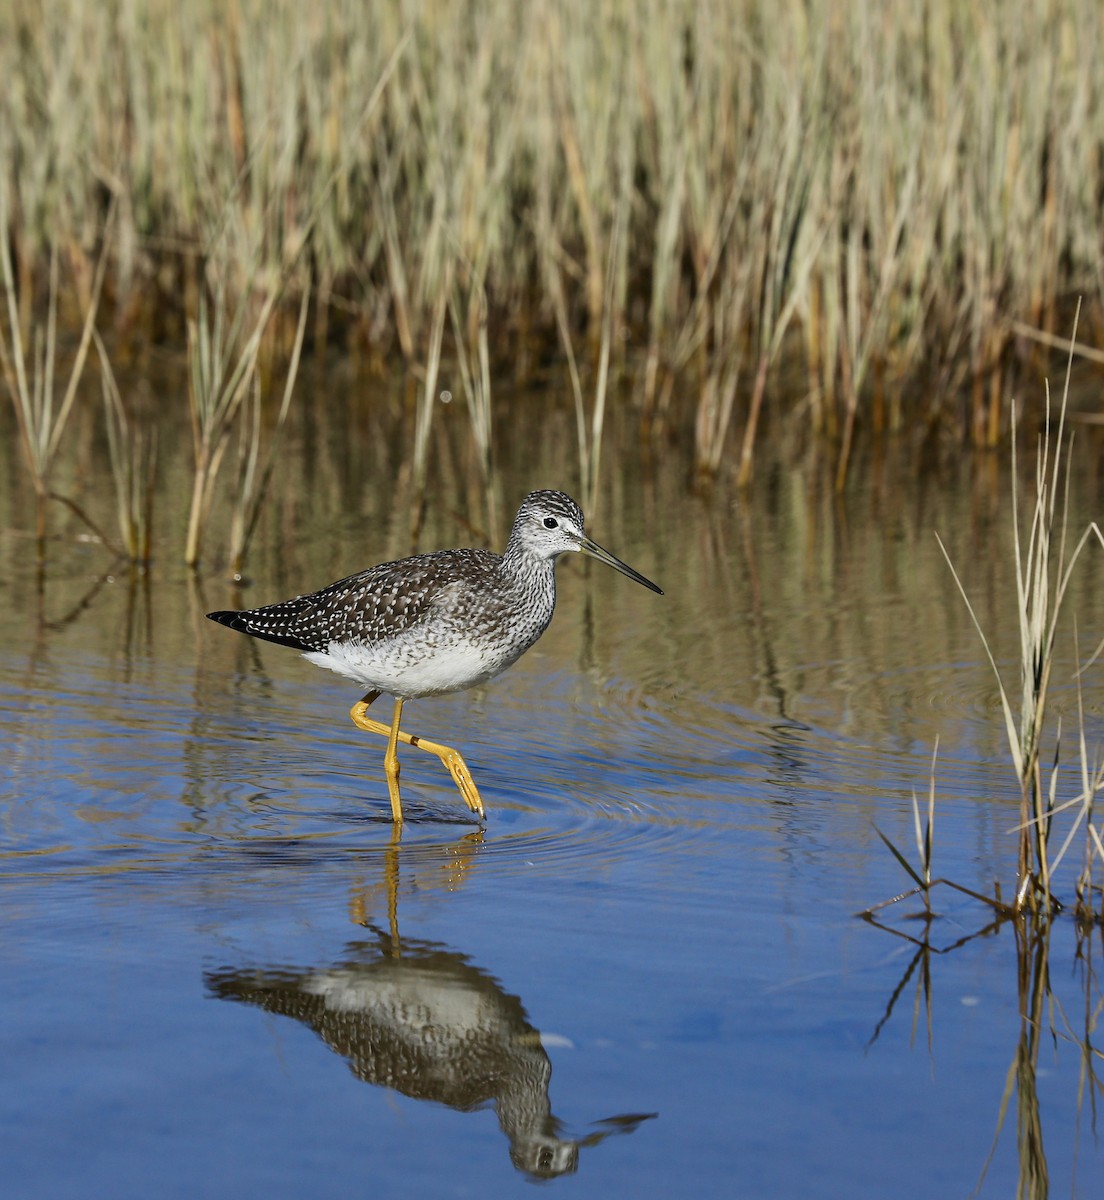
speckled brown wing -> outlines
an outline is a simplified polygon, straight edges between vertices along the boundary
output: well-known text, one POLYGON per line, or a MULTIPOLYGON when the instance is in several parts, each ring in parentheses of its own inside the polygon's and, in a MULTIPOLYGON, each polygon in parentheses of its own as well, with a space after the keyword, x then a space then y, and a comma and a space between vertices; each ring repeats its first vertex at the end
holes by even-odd
POLYGON ((455 582, 466 576, 487 577, 494 575, 499 556, 480 550, 448 550, 377 565, 336 582, 319 591, 253 610, 211 612, 209 618, 245 634, 304 651, 324 652, 334 642, 372 642, 399 634, 418 624, 439 600, 456 596, 455 582))

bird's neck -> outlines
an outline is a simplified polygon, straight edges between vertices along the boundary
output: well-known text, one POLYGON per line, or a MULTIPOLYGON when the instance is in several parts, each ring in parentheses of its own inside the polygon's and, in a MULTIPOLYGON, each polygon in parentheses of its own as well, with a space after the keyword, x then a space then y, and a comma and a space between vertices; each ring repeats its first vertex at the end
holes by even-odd
POLYGON ((528 592, 534 591, 547 596, 554 604, 555 592, 555 559, 536 555, 517 542, 511 540, 502 556, 503 566, 507 574, 521 590, 528 592))
POLYGON ((504 566, 513 574, 524 577, 542 577, 554 572, 554 559, 544 557, 533 553, 517 537, 511 536, 502 557, 504 566))

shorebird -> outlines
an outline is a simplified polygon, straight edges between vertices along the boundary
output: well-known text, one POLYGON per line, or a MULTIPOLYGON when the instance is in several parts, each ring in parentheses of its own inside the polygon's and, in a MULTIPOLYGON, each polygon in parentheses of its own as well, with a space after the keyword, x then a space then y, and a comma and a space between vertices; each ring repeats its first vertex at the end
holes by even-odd
POLYGON ((402 731, 400 722, 405 701, 464 690, 500 675, 536 642, 551 622, 556 602, 554 562, 564 552, 580 552, 598 559, 660 595, 659 587, 596 543, 585 532, 583 515, 577 503, 561 491, 545 490, 529 493, 519 507, 505 551, 501 554, 479 549, 449 549, 380 564, 309 594, 251 610, 211 612, 208 618, 249 635, 300 650, 308 660, 354 680, 368 691, 349 713, 358 728, 387 737, 384 766, 394 822, 403 822, 396 743, 402 742, 437 755, 449 771, 469 809, 483 819, 486 810, 466 763, 457 750, 402 731), (396 699, 390 726, 367 717, 367 709, 384 692, 396 699))

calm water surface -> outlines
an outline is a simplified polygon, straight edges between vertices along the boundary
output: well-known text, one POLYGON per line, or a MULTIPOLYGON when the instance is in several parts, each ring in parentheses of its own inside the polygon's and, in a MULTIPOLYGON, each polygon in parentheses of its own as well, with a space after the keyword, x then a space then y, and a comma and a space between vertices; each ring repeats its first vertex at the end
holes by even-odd
MULTIPOLYGON (((1099 1056, 1084 1049, 1099 1009, 1098 946, 1059 919, 1047 947, 1023 947, 977 903, 947 890, 930 929, 892 909, 885 922, 912 942, 854 916, 909 885, 873 825, 912 852, 911 793, 925 791, 938 736, 936 872, 978 889, 1012 885, 1016 796, 993 685, 934 538, 937 529, 960 565, 1007 669, 1015 652, 1006 481, 999 467, 969 459, 902 487, 899 467, 868 465, 868 482, 837 501, 813 465, 764 468, 750 497, 693 495, 675 469, 616 466, 636 453, 608 450, 609 481, 588 524, 593 536, 667 589, 661 599, 597 564, 561 563, 557 619, 540 644, 503 678, 476 692, 408 705, 405 727, 463 748, 490 812, 480 832, 435 760, 405 750, 403 783, 411 821, 395 840, 381 768, 383 746, 347 721, 356 690, 279 647, 257 644, 203 620, 206 609, 279 599, 413 548, 393 451, 365 416, 340 438, 297 429, 243 589, 231 588, 214 552, 199 580, 175 567, 184 483, 170 456, 159 510, 164 550, 150 578, 132 582, 60 517, 41 589, 16 484, 4 490, 0 640, 0 962, 0 1143, 6 1196, 491 1196, 525 1194, 533 1179, 575 1196, 923 1197, 1100 1194, 1099 1056)), ((569 417, 510 452, 490 505, 466 471, 460 425, 442 431, 419 548, 502 540, 518 498, 533 486, 573 486, 569 417)), ((1096 645, 1104 625, 1099 552, 1076 583, 1074 602, 1083 643, 1096 645)), ((1074 494, 1075 526, 1098 515, 1093 449, 1084 445, 1074 494)), ((1084 679, 1087 734, 1104 742, 1098 669, 1084 679)), ((1076 712, 1071 640, 1055 683, 1058 706, 1076 712)))

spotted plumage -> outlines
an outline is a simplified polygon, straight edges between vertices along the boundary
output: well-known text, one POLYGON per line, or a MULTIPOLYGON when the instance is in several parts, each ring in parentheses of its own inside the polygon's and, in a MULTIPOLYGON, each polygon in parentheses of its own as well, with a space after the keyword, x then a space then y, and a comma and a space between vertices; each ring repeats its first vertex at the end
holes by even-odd
POLYGON ((301 650, 312 661, 355 679, 359 684, 408 699, 458 690, 489 678, 517 659, 542 633, 551 619, 556 594, 552 569, 535 571, 532 583, 536 600, 505 640, 500 636, 516 605, 522 602, 519 579, 504 567, 502 556, 479 550, 448 550, 375 566, 316 592, 251 611, 210 614, 212 619, 253 636, 301 650), (424 668, 447 658, 455 663, 454 671, 435 672, 424 668))
MULTIPOLYGON (((397 727, 403 701, 462 690, 498 676, 534 644, 550 623, 555 605, 555 559, 562 553, 577 550, 597 558, 658 593, 661 589, 592 541, 585 533, 583 515, 576 502, 560 491, 530 492, 519 507, 505 551, 501 555, 485 550, 451 549, 380 564, 314 592, 253 610, 211 612, 210 619, 252 636, 301 650, 310 661, 349 677, 368 690, 363 710, 382 692, 397 697, 396 715, 389 732, 389 755, 396 740, 410 741, 397 727)), ((354 708, 354 722, 378 732, 377 727, 354 708)), ((394 765, 393 812, 399 817, 396 759, 394 765)))

